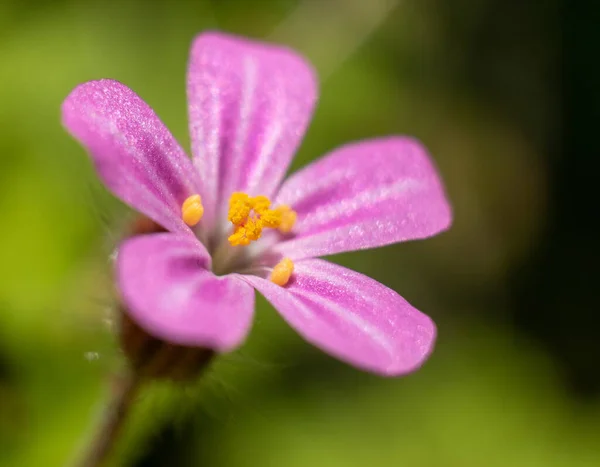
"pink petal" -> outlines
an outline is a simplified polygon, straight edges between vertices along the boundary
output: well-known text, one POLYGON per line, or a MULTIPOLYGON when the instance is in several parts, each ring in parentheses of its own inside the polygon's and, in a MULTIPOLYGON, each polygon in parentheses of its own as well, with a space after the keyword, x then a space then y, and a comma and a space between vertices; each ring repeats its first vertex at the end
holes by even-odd
POLYGON ((243 276, 246 280, 258 289, 282 315, 306 340, 334 356, 360 368, 388 376, 401 375, 417 369, 426 359, 432 350, 435 337, 435 326, 429 318, 414 308, 395 292, 372 279, 358 273, 323 260, 314 259, 297 262, 291 282, 283 288, 257 276, 243 276))
POLYGON ((278 186, 306 130, 316 101, 317 86, 311 66, 295 53, 285 48, 217 33, 206 33, 197 37, 192 47, 188 75, 188 92, 192 151, 208 196, 225 204, 233 191, 243 191, 253 195, 260 194, 271 196, 278 186))
POLYGON ((167 233, 132 238, 122 245, 118 254, 117 266, 118 284, 125 305, 131 317, 150 334, 169 342, 177 344, 210 348, 220 351, 229 351, 240 345, 248 333, 253 315, 254 291, 249 285, 235 276, 216 277, 210 270, 210 258, 201 243, 191 236, 167 233))
POLYGON ((294 231, 294 237, 277 245, 275 250, 294 259, 313 257, 380 246, 403 241, 429 237, 449 227, 451 220, 451 211, 439 176, 428 154, 421 144, 411 138, 391 137, 352 144, 340 148, 291 176, 283 185, 276 199, 276 204, 287 204, 297 211, 298 218, 294 231))
POLYGON ((135 209, 145 214, 168 230, 177 231, 189 231, 180 217, 181 204, 189 195, 199 192, 199 181, 190 160, 171 134, 149 106, 131 90, 121 83, 111 80, 101 80, 84 83, 75 88, 64 102, 62 107, 63 123, 69 132, 87 148, 104 183, 118 197, 135 209))

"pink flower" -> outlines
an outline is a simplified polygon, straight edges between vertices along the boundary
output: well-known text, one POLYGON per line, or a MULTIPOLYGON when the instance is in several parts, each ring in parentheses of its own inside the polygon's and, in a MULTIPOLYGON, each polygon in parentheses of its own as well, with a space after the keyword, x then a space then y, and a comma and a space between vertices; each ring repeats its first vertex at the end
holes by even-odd
POLYGON ((416 140, 402 136, 375 139, 342 146, 283 181, 283 177, 308 125, 317 96, 317 85, 311 66, 293 52, 286 49, 216 33, 201 34, 193 43, 187 79, 192 157, 191 160, 149 106, 127 87, 113 80, 92 81, 78 86, 67 98, 62 106, 63 122, 70 133, 88 149, 103 183, 119 198, 169 231, 127 239, 120 247, 116 263, 117 283, 129 315, 151 335, 175 344, 210 348, 223 353, 238 347, 248 334, 253 315, 255 288, 265 296, 289 324, 308 341, 336 357, 358 367, 384 375, 400 375, 417 369, 429 355, 435 339, 435 327, 431 320, 390 289, 365 276, 316 257, 429 237, 449 227, 452 216, 440 179, 426 151, 416 140))

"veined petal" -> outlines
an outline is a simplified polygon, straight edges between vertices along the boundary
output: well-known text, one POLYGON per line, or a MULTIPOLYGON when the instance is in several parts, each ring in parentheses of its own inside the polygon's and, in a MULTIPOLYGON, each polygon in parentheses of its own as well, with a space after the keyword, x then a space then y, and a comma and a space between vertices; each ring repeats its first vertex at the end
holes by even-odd
POLYGON ((134 320, 151 335, 176 344, 210 348, 222 352, 234 349, 245 339, 251 325, 254 305, 254 291, 249 285, 235 276, 216 277, 210 270, 210 257, 200 242, 191 236, 168 233, 163 233, 131 238, 123 243, 118 253, 117 266, 118 286, 127 311, 134 320))
POLYGON ((171 134, 149 106, 136 94, 123 84, 112 80, 101 80, 84 83, 75 88, 63 103, 62 110, 63 123, 67 129, 90 153, 99 175, 108 188, 126 203, 171 231, 190 231, 181 219, 181 204, 189 196, 200 191, 199 180, 191 161, 171 134))
POLYGON ((411 138, 391 137, 360 142, 341 147, 291 176, 283 185, 276 199, 275 205, 284 204, 292 207, 298 216, 291 239, 276 246, 274 250, 293 259, 308 258, 355 250, 359 250, 428 237, 448 228, 452 219, 451 211, 439 176, 425 148, 417 141, 411 138))
POLYGON ((451 211, 439 176, 428 154, 421 144, 410 138, 393 137, 354 143, 340 148, 296 173, 286 180, 276 198, 275 205, 289 205, 297 212, 297 219, 292 238, 275 246, 275 251, 294 259, 306 258, 375 247, 403 241, 429 237, 448 228, 451 222, 451 211))
POLYGON ((189 65, 187 87, 189 106, 190 129, 194 161, 203 179, 207 198, 225 205, 232 192, 241 191, 250 194, 271 196, 277 188, 307 128, 316 99, 317 87, 314 74, 309 64, 295 53, 285 48, 217 33, 204 33, 193 42, 189 65))
POLYGON ((353 365, 382 375, 393 376, 405 374, 417 369, 426 359, 432 350, 436 333, 433 322, 389 288, 361 274, 323 260, 313 259, 296 262, 293 279, 284 288, 267 280, 254 276, 243 277, 264 295, 292 327, 309 342, 338 358, 353 365))

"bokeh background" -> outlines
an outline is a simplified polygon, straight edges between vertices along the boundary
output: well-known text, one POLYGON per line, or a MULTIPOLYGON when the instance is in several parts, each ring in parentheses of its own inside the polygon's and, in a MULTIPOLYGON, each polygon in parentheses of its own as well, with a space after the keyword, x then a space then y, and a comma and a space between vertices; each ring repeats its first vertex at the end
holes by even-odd
POLYGON ((143 393, 112 460, 115 466, 403 466, 410 467, 551 466, 600 466, 599 268, 597 179, 600 167, 597 142, 600 102, 600 66, 596 59, 600 35, 598 8, 577 2, 498 0, 412 0, 148 1, 4 0, 0 3, 0 466, 66 466, 87 435, 106 395, 108 376, 123 364, 114 340, 109 254, 131 214, 102 189, 82 148, 67 135, 58 122, 60 101, 80 82, 107 76, 128 84, 152 106, 184 146, 188 147, 185 72, 189 44, 196 33, 214 28, 291 45, 313 61, 321 78, 321 101, 293 169, 347 141, 396 133, 414 134, 427 144, 440 169, 456 213, 453 229, 437 238, 332 258, 388 284, 437 321, 440 333, 436 352, 421 371, 402 379, 383 379, 351 369, 305 344, 261 298, 253 334, 242 350, 221 359, 202 381, 179 388, 160 383, 143 393))

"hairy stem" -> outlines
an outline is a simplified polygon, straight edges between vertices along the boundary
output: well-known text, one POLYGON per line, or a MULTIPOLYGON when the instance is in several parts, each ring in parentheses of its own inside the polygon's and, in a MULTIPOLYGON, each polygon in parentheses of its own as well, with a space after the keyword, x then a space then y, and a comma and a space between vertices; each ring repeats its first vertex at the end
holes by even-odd
POLYGON ((112 385, 110 398, 107 406, 101 416, 96 433, 94 433, 90 444, 82 454, 80 458, 74 465, 74 467, 97 467, 104 466, 121 432, 129 412, 134 402, 140 388, 142 381, 131 373, 128 373, 114 380, 112 385))

